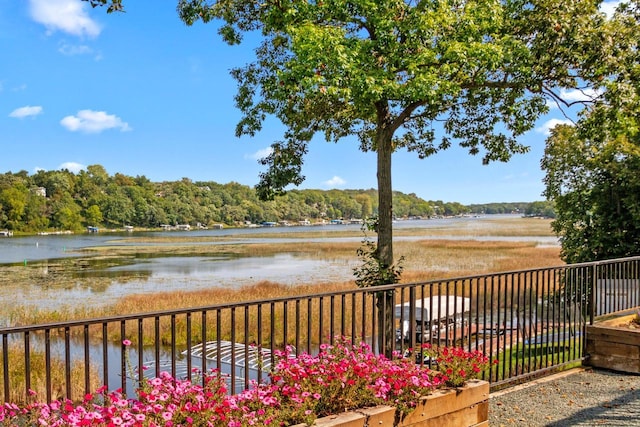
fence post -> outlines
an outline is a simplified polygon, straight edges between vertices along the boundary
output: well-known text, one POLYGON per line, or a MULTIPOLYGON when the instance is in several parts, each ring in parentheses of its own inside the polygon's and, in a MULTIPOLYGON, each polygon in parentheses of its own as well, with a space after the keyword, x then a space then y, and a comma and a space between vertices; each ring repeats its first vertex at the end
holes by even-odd
POLYGON ((592 271, 592 277, 590 293, 589 300, 590 304, 589 317, 589 324, 593 326, 596 311, 595 306, 595 300, 596 302, 595 294, 597 290, 598 265, 597 262, 593 264, 592 271))
MULTIPOLYGON (((415 350, 416 342, 416 331, 417 327, 416 316, 416 296, 415 287, 411 286, 409 289, 409 307, 410 305, 409 318, 409 347, 413 350, 415 350)), ((402 325, 401 330, 402 332, 402 325)))

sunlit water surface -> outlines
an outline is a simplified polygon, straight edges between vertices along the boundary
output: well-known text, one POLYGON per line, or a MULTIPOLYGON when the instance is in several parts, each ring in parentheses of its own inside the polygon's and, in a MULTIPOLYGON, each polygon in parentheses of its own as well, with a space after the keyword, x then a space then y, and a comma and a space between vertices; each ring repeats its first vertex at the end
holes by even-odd
MULTIPOLYGON (((121 264, 104 266, 97 261, 91 262, 69 283, 57 283, 45 286, 33 284, 10 284, 0 287, 0 305, 5 306, 18 302, 23 305, 50 309, 65 306, 110 304, 126 294, 142 294, 152 298, 159 291, 189 291, 222 287, 239 287, 261 281, 268 281, 290 285, 349 280, 353 279, 353 269, 358 263, 358 259, 320 259, 288 253, 259 257, 215 256, 146 256, 142 258, 122 260, 121 264), (108 278, 106 286, 105 280, 97 281, 91 278, 108 278)), ((180 244, 235 244, 269 242, 275 243, 300 242, 294 236, 296 232, 318 231, 317 227, 276 228, 200 230, 177 234, 173 232, 118 234, 113 233, 0 238, 0 264, 10 264, 41 269, 43 275, 48 274, 46 260, 80 256, 83 248, 98 246, 140 245, 138 237, 150 237, 144 244, 149 246, 166 244, 153 241, 155 237, 160 238, 169 236, 218 237, 230 236, 230 240, 218 241, 194 241, 180 244), (251 237, 257 233, 284 233, 294 233, 292 237, 261 238, 251 237)), ((557 245, 557 239, 545 236, 537 237, 463 236, 401 236, 394 240, 416 240, 429 238, 526 241, 536 241, 540 246, 557 245)), ((473 218, 418 221, 405 221, 395 224, 395 228, 426 228, 459 223, 468 228, 481 223, 473 218)), ((361 241, 361 237, 331 237, 331 231, 350 229, 358 230, 360 225, 329 225, 321 228, 328 236, 304 240, 309 242, 326 241, 361 241)))

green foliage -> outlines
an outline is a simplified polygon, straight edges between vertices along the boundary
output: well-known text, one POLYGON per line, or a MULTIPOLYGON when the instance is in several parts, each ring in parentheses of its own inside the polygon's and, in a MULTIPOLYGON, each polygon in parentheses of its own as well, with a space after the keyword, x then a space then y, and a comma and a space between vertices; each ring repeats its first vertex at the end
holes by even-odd
POLYGON ((122 4, 122 0, 82 0, 88 2, 92 7, 103 6, 107 6, 107 13, 119 12, 123 12, 124 8, 122 4))
POLYGON ((557 216, 552 226, 561 238, 563 260, 572 263, 635 255, 640 253, 640 160, 640 50, 638 45, 640 38, 640 2, 635 0, 622 5, 609 23, 609 33, 601 40, 602 50, 606 52, 598 66, 601 73, 610 77, 601 81, 601 100, 583 114, 575 127, 566 126, 556 127, 547 141, 542 166, 545 171, 545 196, 554 202, 557 216))
MULTIPOLYGON (((26 172, 0 174, 0 228, 26 232, 35 232, 53 229, 79 230, 86 226, 119 227, 127 225, 154 229, 162 224, 200 224, 207 226, 219 223, 235 225, 249 221, 255 223, 286 220, 294 223, 306 219, 313 221, 336 218, 361 218, 377 213, 377 192, 373 190, 293 190, 274 201, 261 201, 251 187, 236 183, 194 182, 187 178, 172 182, 152 182, 143 176, 130 177, 120 173, 110 176, 101 165, 91 165, 76 174, 69 171, 39 171, 30 177, 26 172)), ((415 194, 407 195, 396 191, 394 195, 399 217, 429 217, 434 210, 431 202, 420 199, 415 194)))
POLYGON ((85 218, 87 223, 90 224, 101 224, 103 221, 103 217, 102 213, 97 205, 91 205, 85 212, 85 218))
POLYGON ((597 150, 588 142, 581 140, 574 128, 567 127, 556 131, 548 141, 543 166, 546 171, 546 195, 555 202, 557 216, 552 225, 555 232, 560 235, 563 259, 569 263, 583 262, 636 255, 640 252, 640 175, 640 148, 637 143, 632 143, 623 138, 609 141, 599 146, 597 150))
POLYGON ((555 218, 555 210, 553 202, 547 201, 538 201, 528 204, 524 211, 525 216, 536 217, 551 218, 555 218))
POLYGON ((308 143, 317 132, 323 133, 326 140, 335 142, 349 135, 355 135, 364 151, 380 151, 388 142, 393 151, 404 148, 424 158, 447 148, 456 140, 472 154, 482 154, 484 162, 508 160, 512 154, 528 150, 514 138, 530 129, 539 115, 547 110, 544 96, 559 99, 552 87, 577 87, 579 81, 602 75, 593 63, 603 18, 592 1, 582 0, 567 5, 551 0, 497 2, 490 0, 478 0, 462 3, 389 0, 375 2, 336 0, 249 3, 243 0, 181 0, 177 6, 180 16, 189 26, 198 20, 222 20, 221 36, 231 44, 240 43, 244 32, 260 30, 264 38, 254 62, 231 72, 239 85, 236 102, 243 115, 237 127, 237 134, 253 135, 260 130, 267 115, 276 115, 286 126, 285 142, 274 142, 274 152, 263 163, 269 167, 258 186, 261 195, 268 198, 281 194, 287 185, 302 182, 301 165, 308 143))
MULTIPOLYGON (((548 111, 549 100, 561 107, 573 103, 563 98, 563 89, 578 89, 598 96, 603 89, 612 94, 592 115, 637 132, 637 122, 621 111, 637 108, 637 98, 624 96, 638 87, 638 0, 623 5, 616 19, 608 20, 593 0, 508 0, 430 1, 382 0, 264 1, 228 0, 178 0, 178 14, 185 23, 220 21, 220 37, 230 44, 241 43, 243 34, 260 32, 263 41, 255 50, 255 61, 231 71, 239 86, 235 101, 242 115, 235 134, 255 136, 268 116, 275 116, 286 128, 283 141, 274 142, 272 154, 261 162, 267 167, 256 188, 261 199, 269 200, 284 194, 289 184, 298 185, 303 181, 302 164, 309 144, 318 133, 331 143, 355 137, 362 150, 377 153, 378 201, 378 245, 374 252, 382 265, 392 265, 392 216, 398 214, 392 202, 391 155, 398 150, 414 151, 419 158, 429 157, 457 143, 472 155, 480 155, 484 164, 494 161, 507 161, 514 155, 528 150, 517 138, 532 128, 539 117, 548 111)), ((120 0, 89 0, 92 5, 109 5, 110 10, 120 10, 120 0)), ((168 220, 193 219, 198 213, 184 209, 168 220)), ((335 216, 356 206, 333 207, 335 216)), ((238 219, 239 212, 225 212, 225 220, 238 219)), ((577 192, 572 202, 584 203, 584 196, 577 192)))
POLYGON ((488 0, 420 2, 401 0, 334 0, 312 1, 179 0, 178 13, 187 25, 218 20, 221 24, 219 35, 230 44, 241 43, 243 34, 260 32, 262 38, 253 62, 231 71, 238 84, 236 104, 242 115, 235 134, 255 136, 268 116, 275 116, 286 128, 284 139, 273 144, 273 153, 262 162, 267 168, 256 187, 261 198, 270 199, 283 194, 289 185, 302 183, 302 160, 316 134, 333 143, 355 137, 362 151, 377 153, 379 241, 374 253, 382 265, 393 264, 392 217, 396 214, 391 185, 391 157, 398 150, 414 151, 419 158, 431 156, 456 143, 486 163, 509 160, 512 155, 529 151, 517 138, 532 128, 540 115, 548 111, 548 99, 562 105, 562 90, 594 86, 609 76, 601 57, 611 55, 602 42, 607 35, 605 15, 598 11, 598 3, 588 0, 565 2, 558 0, 488 0))
POLYGON ((399 282, 403 268, 404 257, 400 257, 398 261, 390 266, 382 263, 377 253, 377 247, 375 243, 368 238, 367 231, 377 231, 377 218, 367 218, 364 222, 362 228, 364 235, 361 247, 357 249, 357 254, 362 262, 360 266, 354 268, 355 282, 358 287, 369 287, 381 285, 394 284, 399 282))

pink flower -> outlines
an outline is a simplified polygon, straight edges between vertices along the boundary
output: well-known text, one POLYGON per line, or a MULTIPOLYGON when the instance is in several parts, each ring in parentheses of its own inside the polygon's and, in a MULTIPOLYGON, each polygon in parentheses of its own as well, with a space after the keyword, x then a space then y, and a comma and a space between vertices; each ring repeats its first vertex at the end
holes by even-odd
MULTIPOLYGON (((205 426, 223 425, 232 427, 252 425, 288 425, 302 423, 311 424, 316 417, 364 406, 373 406, 387 402, 394 404, 404 413, 414 407, 416 398, 429 392, 449 378, 414 363, 413 359, 398 357, 388 359, 382 355, 375 355, 367 344, 354 344, 351 338, 336 337, 333 345, 323 344, 319 354, 313 356, 308 354, 295 355, 291 347, 279 353, 268 383, 251 382, 249 389, 232 396, 227 393, 225 376, 217 371, 203 372, 196 382, 175 379, 165 371, 156 378, 144 381, 135 398, 125 396, 121 389, 109 393, 104 386, 97 391, 103 399, 95 399, 89 393, 80 404, 69 401, 34 404, 24 407, 7 403, 0 411, 2 417, 22 417, 27 420, 31 412, 43 425, 58 426, 94 425, 96 420, 105 425, 156 426, 200 425, 205 426)), ((446 352, 448 357, 438 354, 438 368, 450 369, 452 378, 471 377, 484 371, 487 361, 482 354, 468 353, 461 349, 450 348, 446 352)), ((128 346, 131 342, 123 339, 123 345, 128 346)), ((27 421, 19 425, 29 425, 27 421)))
POLYGON ((122 342, 123 345, 125 346, 129 346, 133 343, 128 339, 124 339, 122 342))

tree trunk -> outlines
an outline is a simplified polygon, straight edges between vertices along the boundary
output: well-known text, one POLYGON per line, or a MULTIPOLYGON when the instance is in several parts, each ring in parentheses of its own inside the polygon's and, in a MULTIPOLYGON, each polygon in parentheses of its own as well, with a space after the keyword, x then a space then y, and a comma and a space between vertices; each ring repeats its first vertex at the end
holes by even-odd
MULTIPOLYGON (((380 127, 376 136, 377 162, 378 199, 379 206, 377 230, 377 258, 383 267, 387 268, 393 266, 392 221, 393 216, 392 199, 392 181, 391 177, 392 141, 391 135, 386 133, 384 128, 380 127)), ((388 358, 392 356, 395 340, 395 329, 393 320, 394 308, 394 298, 392 292, 379 292, 377 296, 378 318, 378 329, 379 351, 384 353, 388 358)))
POLYGON ((392 199, 391 160, 391 138, 387 141, 379 141, 377 156, 378 203, 379 205, 377 235, 377 251, 378 259, 383 265, 388 266, 393 265, 392 221, 393 214, 392 199))

